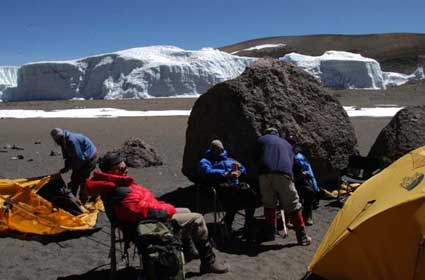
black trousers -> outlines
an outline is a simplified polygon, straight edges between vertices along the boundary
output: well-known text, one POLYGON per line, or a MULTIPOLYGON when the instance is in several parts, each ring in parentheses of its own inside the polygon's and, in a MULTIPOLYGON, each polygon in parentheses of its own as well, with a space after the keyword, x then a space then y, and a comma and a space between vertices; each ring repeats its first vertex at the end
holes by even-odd
POLYGON ((217 192, 217 198, 219 202, 222 206, 226 212, 225 219, 225 223, 230 229, 235 216, 238 210, 245 209, 245 226, 249 226, 251 223, 253 218, 257 203, 257 194, 249 185, 245 183, 241 183, 237 185, 233 185, 226 183, 221 183, 217 185, 216 184, 215 188, 217 192))

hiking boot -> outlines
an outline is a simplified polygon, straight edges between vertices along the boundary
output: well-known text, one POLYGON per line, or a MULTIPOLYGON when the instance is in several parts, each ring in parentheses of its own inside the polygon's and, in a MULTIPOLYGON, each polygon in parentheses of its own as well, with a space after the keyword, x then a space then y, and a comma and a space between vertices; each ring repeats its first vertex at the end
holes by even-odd
POLYGON ((296 232, 296 236, 298 244, 299 245, 303 246, 307 246, 310 245, 312 240, 311 237, 308 236, 304 229, 300 230, 297 230, 296 232))
POLYGON ((183 240, 182 238, 183 251, 186 264, 187 263, 191 261, 191 260, 198 259, 200 258, 199 253, 196 248, 191 238, 184 238, 183 240))
POLYGON ((312 226, 314 224, 313 219, 312 217, 309 217, 305 219, 305 224, 308 226, 312 226))
POLYGON ((201 263, 200 268, 200 272, 201 274, 212 273, 220 274, 227 273, 229 270, 229 266, 226 264, 219 264, 216 259, 214 262, 210 264, 208 263, 201 263))
POLYGON ((200 257, 201 260, 200 271, 201 274, 210 273, 215 273, 219 274, 228 272, 229 271, 229 267, 227 265, 223 264, 219 264, 216 259, 216 256, 213 250, 213 248, 211 244, 208 240, 199 240, 197 241, 196 241, 195 245, 198 250, 200 257))

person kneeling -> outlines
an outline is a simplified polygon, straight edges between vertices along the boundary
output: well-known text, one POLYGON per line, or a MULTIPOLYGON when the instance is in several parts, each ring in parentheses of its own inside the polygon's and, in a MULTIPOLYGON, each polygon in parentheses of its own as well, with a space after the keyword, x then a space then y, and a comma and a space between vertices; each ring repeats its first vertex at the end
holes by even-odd
POLYGON ((176 208, 172 205, 162 201, 158 201, 148 189, 136 183, 134 178, 127 175, 128 169, 124 160, 119 154, 110 152, 101 158, 99 162, 100 171, 95 171, 94 176, 89 179, 86 184, 88 192, 93 196, 100 195, 105 203, 105 208, 113 208, 114 215, 119 222, 125 224, 134 224, 142 220, 162 220, 171 219, 175 221, 181 229, 182 242, 187 243, 193 241, 195 246, 198 251, 201 262, 200 269, 200 273, 225 273, 229 271, 228 265, 218 263, 212 246, 209 241, 208 232, 205 221, 202 215, 198 213, 192 213, 189 209, 181 208, 176 208))

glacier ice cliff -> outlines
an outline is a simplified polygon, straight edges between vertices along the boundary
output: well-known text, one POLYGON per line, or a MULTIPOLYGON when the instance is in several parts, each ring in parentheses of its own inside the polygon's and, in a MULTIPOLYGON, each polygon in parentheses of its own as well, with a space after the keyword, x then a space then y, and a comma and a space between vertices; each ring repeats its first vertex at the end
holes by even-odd
POLYGON ((332 88, 343 89, 347 88, 358 89, 384 89, 388 86, 400 85, 412 80, 418 80, 424 78, 423 68, 418 68, 415 73, 408 75, 390 72, 383 72, 378 62, 373 59, 364 57, 358 54, 340 51, 327 51, 321 56, 311 56, 294 53, 288 54, 278 59, 294 64, 319 79, 324 85, 332 88))
POLYGON ((11 87, 16 87, 17 85, 17 74, 19 67, 15 66, 0 66, 0 101, 2 98, 3 92, 6 88, 11 87))
POLYGON ((18 82, 16 87, 6 89, 3 94, 3 101, 34 100, 58 100, 78 98, 91 99, 110 99, 182 96, 198 96, 217 83, 234 78, 243 72, 246 67, 256 59, 236 56, 211 48, 206 48, 195 51, 185 50, 172 46, 151 46, 120 51, 112 53, 93 56, 76 60, 32 63, 21 66, 18 72, 18 82))

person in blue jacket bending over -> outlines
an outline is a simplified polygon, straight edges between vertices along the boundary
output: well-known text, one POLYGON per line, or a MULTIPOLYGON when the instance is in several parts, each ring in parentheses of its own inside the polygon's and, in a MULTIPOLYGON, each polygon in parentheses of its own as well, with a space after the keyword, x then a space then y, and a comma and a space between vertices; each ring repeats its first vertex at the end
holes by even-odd
POLYGON ((71 132, 71 131, 59 128, 55 128, 51 130, 51 136, 57 145, 61 147, 64 160, 64 167, 58 173, 65 173, 72 169, 71 179, 67 186, 70 189, 74 196, 78 197, 78 192, 81 201, 84 203, 87 199, 87 195, 84 186, 85 186, 85 182, 90 176, 92 171, 96 168, 97 158, 97 149, 91 140, 86 136, 82 134, 71 132))
POLYGON ((249 185, 241 180, 246 173, 246 168, 239 162, 234 159, 228 157, 227 153, 221 141, 217 139, 212 141, 204 156, 199 163, 199 171, 201 179, 203 185, 215 187, 219 199, 224 205, 226 212, 224 220, 228 230, 231 231, 233 222, 236 212, 240 209, 245 209, 245 233, 247 233, 251 225, 256 206, 256 193, 251 189, 249 185))

